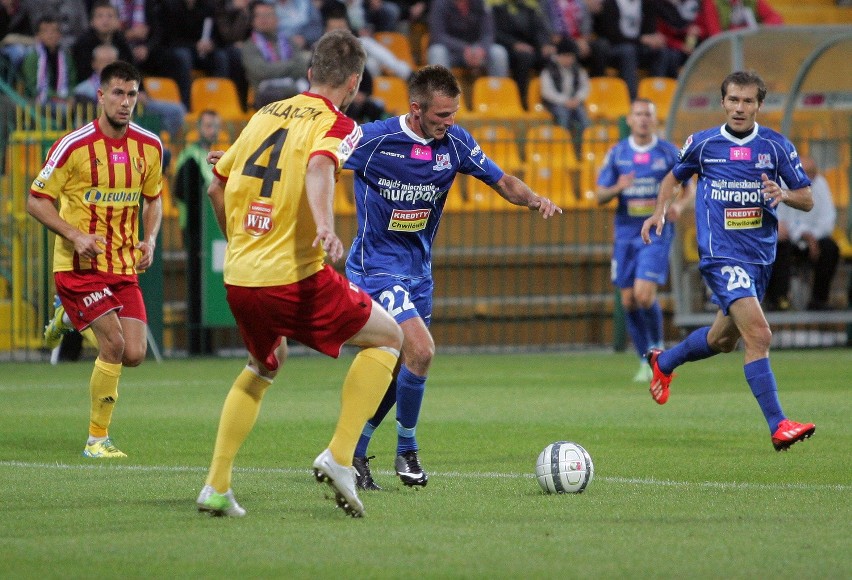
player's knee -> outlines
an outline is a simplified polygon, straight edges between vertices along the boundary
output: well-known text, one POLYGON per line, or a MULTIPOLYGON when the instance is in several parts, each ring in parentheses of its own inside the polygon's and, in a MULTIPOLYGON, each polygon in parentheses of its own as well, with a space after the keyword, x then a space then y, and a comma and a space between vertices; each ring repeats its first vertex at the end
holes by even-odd
POLYGON ((419 369, 421 374, 425 374, 429 367, 434 357, 435 349, 433 340, 419 344, 410 347, 406 346, 404 350, 405 356, 405 361, 407 366, 412 369, 419 369))
POLYGON ((103 360, 120 361, 124 364, 125 356, 125 342, 124 338, 120 332, 113 332, 103 336, 98 336, 99 351, 103 360))
POLYGON ((755 350, 764 351, 768 351, 771 344, 772 334, 771 330, 768 325, 750 329, 748 333, 744 335, 743 339, 747 342, 747 346, 755 350))

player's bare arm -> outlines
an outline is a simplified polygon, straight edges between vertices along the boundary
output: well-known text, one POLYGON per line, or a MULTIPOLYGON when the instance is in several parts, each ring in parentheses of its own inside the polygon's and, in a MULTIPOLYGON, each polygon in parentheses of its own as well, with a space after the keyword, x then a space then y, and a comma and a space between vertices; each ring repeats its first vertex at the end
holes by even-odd
POLYGON ((224 154, 224 151, 220 150, 212 150, 208 152, 206 159, 209 165, 215 165, 224 154))
POLYGON ((619 195, 623 191, 632 185, 635 177, 635 172, 630 172, 628 173, 619 175, 618 179, 615 184, 609 187, 600 187, 595 192, 598 203, 602 205, 608 202, 619 195))
POLYGON ((660 186, 655 208, 654 212, 650 217, 645 220, 641 229, 641 236, 644 243, 648 244, 651 242, 650 235, 651 228, 655 228, 656 235, 661 235, 666 219, 665 215, 668 207, 672 201, 675 191, 675 186, 678 185, 678 181, 670 170, 663 179, 660 186))
POLYGON ((227 240, 227 235, 225 215, 224 204, 224 183, 218 179, 212 179, 207 192, 209 198, 218 224, 221 231, 227 240))
POLYGON ((785 189, 778 183, 770 179, 766 173, 761 173, 763 198, 771 201, 770 206, 774 208, 782 202, 793 208, 807 212, 813 208, 813 198, 810 186, 794 190, 789 190, 785 189))
POLYGON ((666 221, 673 223, 679 220, 681 215, 693 207, 696 191, 696 183, 694 179, 690 179, 675 188, 675 199, 668 207, 665 214, 666 221))
POLYGON ((57 210, 53 200, 30 195, 27 201, 27 212, 51 231, 72 243, 77 254, 83 259, 93 259, 104 252, 103 248, 107 240, 101 235, 84 232, 74 227, 62 218, 57 210))
POLYGON ((313 217, 317 227, 317 235, 312 245, 321 244, 332 262, 338 261, 343 255, 344 251, 343 244, 335 233, 333 206, 335 162, 323 155, 315 155, 309 160, 305 181, 306 192, 313 217))
POLYGON ((142 215, 145 239, 136 244, 135 248, 140 250, 142 254, 137 267, 144 270, 150 267, 153 262, 157 237, 160 229, 162 217, 162 197, 157 197, 156 199, 145 199, 142 215))
POLYGON ((527 207, 530 209, 536 210, 546 219, 557 213, 561 214, 563 210, 548 198, 538 195, 530 189, 528 185, 518 178, 508 174, 504 174, 502 178, 492 186, 499 194, 503 198, 515 205, 527 207))

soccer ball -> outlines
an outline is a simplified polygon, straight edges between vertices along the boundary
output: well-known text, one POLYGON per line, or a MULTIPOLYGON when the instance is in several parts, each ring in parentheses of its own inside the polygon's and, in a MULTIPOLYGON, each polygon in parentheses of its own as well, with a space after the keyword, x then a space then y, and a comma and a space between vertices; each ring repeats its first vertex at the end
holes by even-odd
POLYGON ((536 467, 536 474, 539 484, 546 493, 579 493, 584 491, 593 478, 594 468, 591 457, 583 447, 576 443, 568 441, 558 441, 547 446, 538 457, 536 467))

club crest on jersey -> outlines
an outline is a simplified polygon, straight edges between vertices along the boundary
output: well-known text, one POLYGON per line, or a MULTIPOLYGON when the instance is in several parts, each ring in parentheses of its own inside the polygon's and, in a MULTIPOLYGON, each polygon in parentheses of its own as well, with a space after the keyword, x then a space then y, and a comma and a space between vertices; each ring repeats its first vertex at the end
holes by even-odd
POLYGON ((448 170, 452 169, 450 158, 450 153, 440 154, 436 155, 435 160, 436 163, 433 167, 433 171, 437 171, 448 170))
POLYGON ((39 175, 42 179, 47 180, 52 173, 55 167, 55 162, 52 158, 46 162, 39 175))
POLYGON ((766 168, 770 169, 774 168, 774 164, 772 162, 770 153, 759 153, 758 156, 758 160, 754 167, 761 169, 766 168))
POLYGON ((132 159, 132 165, 135 170, 139 173, 144 174, 147 168, 147 163, 145 158, 140 157, 136 157, 132 159))
POLYGON ((431 147, 419 144, 415 144, 412 148, 410 156, 414 159, 423 160, 432 160, 432 152, 431 147))
POLYGON ((273 205, 256 201, 250 204, 249 210, 244 220, 244 228, 247 233, 258 238, 272 230, 273 224, 271 217, 273 210, 273 205))

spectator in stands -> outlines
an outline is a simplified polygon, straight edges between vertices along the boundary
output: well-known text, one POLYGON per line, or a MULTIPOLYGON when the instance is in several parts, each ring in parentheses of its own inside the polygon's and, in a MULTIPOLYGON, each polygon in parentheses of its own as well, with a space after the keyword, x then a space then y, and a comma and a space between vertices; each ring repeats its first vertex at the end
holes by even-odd
POLYGON ((494 23, 495 40, 506 49, 509 57, 509 68, 519 90, 523 106, 527 107, 527 90, 531 75, 539 73, 555 53, 555 47, 551 42, 551 35, 546 21, 537 0, 493 0, 491 4, 494 23))
POLYGON ((775 262, 766 295, 765 303, 768 310, 787 310, 790 306, 791 263, 795 260, 809 265, 813 273, 812 288, 808 310, 826 310, 830 308, 829 303, 831 286, 839 260, 839 247, 832 237, 836 223, 837 213, 828 184, 813 158, 803 155, 800 159, 803 168, 810 179, 814 205, 810 212, 801 211, 782 204, 777 207, 779 230, 775 262))
POLYGON ((255 108, 259 108, 269 103, 291 97, 307 88, 307 72, 310 62, 310 52, 300 48, 292 40, 282 36, 280 32, 277 13, 274 6, 261 0, 254 0, 250 7, 252 18, 252 32, 249 38, 242 46, 242 64, 255 95, 254 104, 255 108))
POLYGON ((250 5, 252 0, 215 0, 214 10, 216 27, 223 42, 241 48, 241 44, 249 38, 252 30, 250 5))
POLYGON ((88 27, 88 14, 86 6, 83 0, 20 0, 20 8, 24 13, 36 32, 37 24, 45 17, 50 17, 58 21, 62 40, 61 44, 63 48, 69 48, 73 43, 88 27))
POLYGON ((430 0, 389 0, 400 9, 398 29, 413 38, 415 30, 418 27, 425 31, 427 30, 427 20, 430 0))
MULTIPOLYGON (((146 115, 151 115, 157 118, 160 124, 159 128, 168 133, 172 142, 176 142, 182 130, 187 111, 183 104, 149 98, 143 87, 137 95, 137 102, 146 115)), ((74 88, 74 97, 81 102, 97 103, 97 91, 100 86, 100 74, 105 66, 119 60, 120 54, 114 44, 102 44, 95 47, 90 56, 89 65, 90 75, 74 88)), ((168 168, 170 157, 170 150, 164 146, 163 155, 163 165, 164 171, 168 168)))
POLYGON ((351 11, 347 6, 337 0, 330 0, 324 5, 322 13, 326 32, 339 29, 352 31, 359 39, 368 56, 365 68, 373 77, 385 74, 391 74, 407 80, 413 72, 411 66, 405 61, 399 58, 390 50, 370 35, 368 26, 360 26, 349 18, 351 11))
POLYGON ((274 4, 278 18, 278 34, 283 38, 287 38, 297 49, 309 49, 319 38, 322 34, 323 28, 323 22, 319 9, 312 0, 276 0, 274 4))
POLYGON ((190 101, 193 69, 199 69, 209 76, 230 78, 238 85, 241 72, 235 70, 239 63, 240 52, 234 46, 226 47, 222 45, 214 26, 214 14, 212 0, 163 0, 161 17, 164 30, 163 42, 167 61, 167 74, 176 80, 180 91, 182 101, 187 108, 191 109, 190 101))
POLYGON ((494 29, 492 13, 483 0, 433 0, 429 11, 429 22, 430 44, 428 50, 428 63, 434 65, 464 68, 471 74, 507 77, 509 72, 509 57, 504 47, 494 42, 494 29))
MULTIPOLYGON (((80 79, 87 79, 93 74, 93 54, 96 47, 103 44, 113 45, 117 51, 117 58, 129 62, 133 61, 132 49, 122 33, 117 10, 110 0, 95 0, 92 5, 89 28, 77 38, 72 48, 75 66, 80 79)), ((97 101, 96 93, 99 86, 99 73, 98 80, 93 86, 90 100, 97 101)))
POLYGON ((594 30, 600 38, 607 41, 608 64, 617 67, 620 76, 627 84, 631 100, 636 98, 638 90, 639 68, 645 68, 651 76, 666 76, 676 78, 678 55, 666 45, 665 37, 657 30, 657 15, 655 5, 641 0, 624 1, 614 0, 604 0, 600 12, 594 16, 594 30))
POLYGON ((132 50, 133 56, 132 62, 146 74, 159 75, 162 69, 163 49, 163 28, 161 24, 160 6, 158 0, 111 0, 117 10, 122 31, 132 50))
POLYGON ((755 29, 760 25, 783 25, 783 19, 779 13, 773 9, 767 0, 702 0, 701 7, 697 22, 701 26, 706 38, 724 31, 745 28, 755 29))
POLYGON ((3 79, 10 84, 14 83, 29 47, 33 45, 35 41, 32 35, 32 28, 27 14, 17 0, 0 0, 0 40, 0 55, 3 65, 3 79))
POLYGON ((701 0, 657 0, 658 16, 657 23, 658 29, 665 38, 667 46, 678 54, 677 65, 679 68, 692 53, 700 41, 708 36, 698 21, 698 16, 701 0))
POLYGON ((51 16, 43 16, 38 22, 36 28, 36 42, 33 49, 25 57, 21 71, 25 96, 39 106, 47 106, 53 111, 64 112, 73 102, 72 88, 77 84, 76 68, 70 50, 62 47, 62 35, 59 21, 51 16))
POLYGON ((397 31, 399 24, 401 12, 401 8, 392 2, 383 0, 367 0, 364 6, 366 23, 373 32, 393 32, 397 31))
POLYGON ((578 47, 570 37, 560 39, 556 47, 556 53, 540 74, 542 103, 554 117, 554 122, 570 131, 574 142, 577 158, 581 156, 583 133, 590 123, 585 107, 585 102, 589 92, 589 75, 578 62, 578 47))
POLYGON ((601 7, 601 0, 542 0, 542 7, 554 38, 554 45, 562 38, 570 38, 575 42, 578 48, 578 59, 581 65, 585 67, 590 76, 604 76, 606 66, 606 44, 600 40, 593 34, 592 25, 593 12, 599 11, 601 7))

